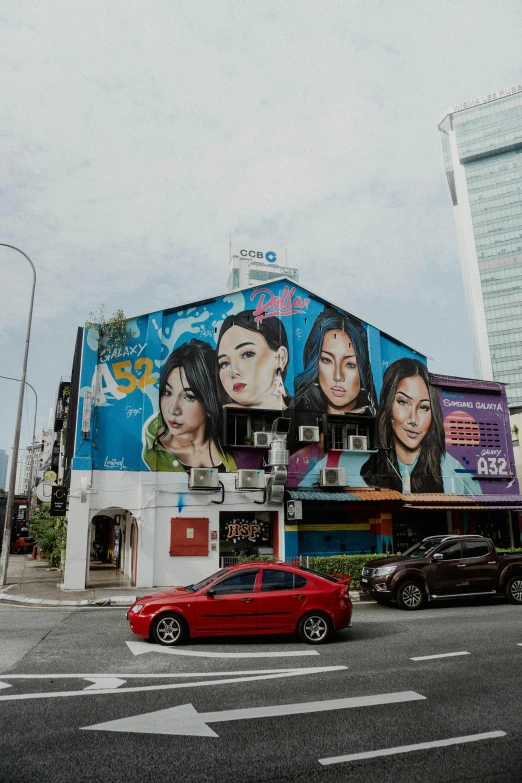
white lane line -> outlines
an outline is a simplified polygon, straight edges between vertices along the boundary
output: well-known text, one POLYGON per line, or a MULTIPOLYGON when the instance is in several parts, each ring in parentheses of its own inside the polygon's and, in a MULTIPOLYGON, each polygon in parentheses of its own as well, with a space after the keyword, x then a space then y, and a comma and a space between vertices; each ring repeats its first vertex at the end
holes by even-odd
POLYGON ((131 642, 127 641, 126 644, 131 652, 135 655, 139 655, 150 653, 192 657, 237 659, 258 658, 273 658, 290 657, 313 656, 319 655, 318 650, 312 650, 261 652, 238 652, 228 653, 208 652, 169 648, 158 646, 145 642, 131 642))
POLYGON ((506 736, 506 733, 502 731, 492 731, 478 734, 452 738, 397 747, 333 757, 326 758, 318 760, 321 765, 325 766, 340 763, 405 753, 414 751, 434 748, 467 743, 506 736))
POLYGON ((2 682, 0 680, 0 689, 5 689, 11 687, 12 687, 12 685, 8 683, 2 682))
POLYGON ((517 643, 517 646, 522 646, 522 643, 517 643))
POLYGON ((441 654, 425 656, 413 657, 409 660, 416 661, 420 661, 436 659, 442 658, 453 657, 457 656, 470 655, 470 653, 465 651, 459 651, 461 652, 456 652, 441 654))
POLYGON ((7 701, 53 698, 115 694, 149 691, 172 690, 193 687, 202 687, 210 685, 215 685, 290 677, 316 673, 345 670, 347 666, 331 666, 327 667, 314 667, 297 669, 274 674, 231 678, 223 680, 210 680, 194 682, 135 687, 100 690, 88 690, 39 693, 34 693, 0 696, 0 702, 7 701))
MULTIPOLYGON (((197 673, 193 672, 177 673, 117 673, 57 674, 1 674, 2 678, 11 680, 56 679, 77 679, 88 680, 104 678, 133 679, 163 679, 218 676, 227 676, 271 674, 282 673, 290 671, 296 671, 295 667, 286 667, 282 668, 226 671, 197 673)), ((3 687, 9 687, 6 683, 3 687)), ((348 668, 343 666, 343 669, 348 668)))

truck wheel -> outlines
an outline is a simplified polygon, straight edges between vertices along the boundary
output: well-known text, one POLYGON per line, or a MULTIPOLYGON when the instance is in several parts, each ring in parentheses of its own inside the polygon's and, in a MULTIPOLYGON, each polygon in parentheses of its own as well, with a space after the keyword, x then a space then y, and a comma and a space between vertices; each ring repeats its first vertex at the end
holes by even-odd
POLYGON ((404 610, 416 610, 421 608, 425 602, 425 593, 423 588, 419 583, 412 581, 401 584, 397 593, 397 605, 404 610))
POLYGON ((507 584, 505 590, 505 594, 508 601, 515 604, 522 604, 522 575, 518 575, 510 579, 507 584))

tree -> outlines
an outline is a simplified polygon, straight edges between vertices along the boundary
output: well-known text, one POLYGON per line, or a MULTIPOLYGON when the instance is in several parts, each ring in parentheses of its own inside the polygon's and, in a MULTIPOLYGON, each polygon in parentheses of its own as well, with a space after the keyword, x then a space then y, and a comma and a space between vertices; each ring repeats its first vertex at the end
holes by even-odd
POLYGON ((49 509, 49 504, 43 504, 36 509, 32 513, 30 524, 31 531, 35 538, 39 548, 50 565, 58 567, 61 565, 66 545, 67 523, 66 517, 56 516, 51 516, 49 509))

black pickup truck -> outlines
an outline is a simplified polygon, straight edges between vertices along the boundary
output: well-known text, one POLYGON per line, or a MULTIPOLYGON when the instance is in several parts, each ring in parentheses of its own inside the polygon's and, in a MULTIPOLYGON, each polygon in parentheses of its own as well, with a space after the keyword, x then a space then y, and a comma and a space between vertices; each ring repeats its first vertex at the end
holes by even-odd
POLYGON ((522 606, 522 554, 498 554, 491 540, 478 535, 440 535, 426 538, 413 546, 401 555, 371 561, 362 570, 361 587, 363 592, 384 605, 396 601, 400 609, 411 610, 419 609, 428 601, 503 594, 511 602, 522 606))

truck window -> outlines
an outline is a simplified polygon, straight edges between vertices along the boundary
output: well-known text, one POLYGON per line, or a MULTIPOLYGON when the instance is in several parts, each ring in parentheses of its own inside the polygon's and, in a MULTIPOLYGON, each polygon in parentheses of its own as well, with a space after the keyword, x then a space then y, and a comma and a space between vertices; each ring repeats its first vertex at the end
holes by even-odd
POLYGON ((440 541, 426 540, 428 541, 422 541, 414 545, 408 549, 403 553, 403 556, 409 558, 414 559, 418 559, 426 557, 429 553, 439 545, 440 541))
POLYGON ((489 546, 488 546, 487 542, 475 541, 466 541, 467 554, 467 558, 484 557, 490 554, 489 546))
POLYGON ((440 550, 439 550, 443 555, 443 560, 452 560, 461 559, 463 556, 462 547, 460 542, 456 542, 448 545, 440 550))

